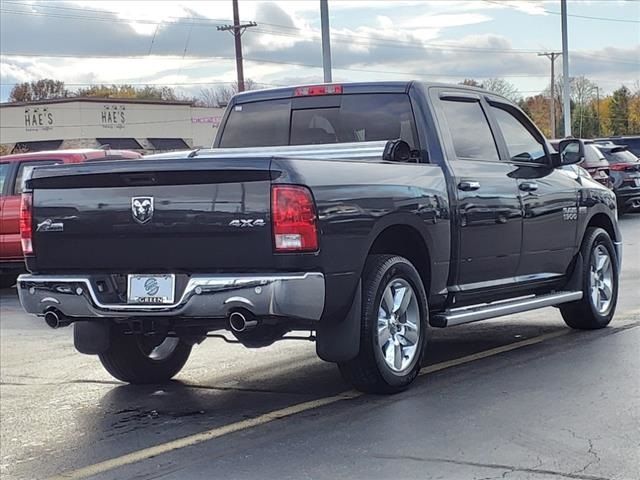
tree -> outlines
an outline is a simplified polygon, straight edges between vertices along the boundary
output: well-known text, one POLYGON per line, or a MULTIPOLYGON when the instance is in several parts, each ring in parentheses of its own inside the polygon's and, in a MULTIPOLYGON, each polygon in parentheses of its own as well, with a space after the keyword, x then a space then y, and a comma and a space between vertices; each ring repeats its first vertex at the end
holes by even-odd
POLYGON ((125 84, 125 85, 96 85, 86 88, 80 89, 76 92, 76 96, 87 97, 116 98, 130 98, 148 100, 154 100, 173 101, 179 99, 172 88, 164 86, 161 87, 149 85, 140 88, 125 84))
POLYGON ((634 92, 631 99, 629 103, 629 134, 633 134, 635 135, 640 134, 640 81, 636 81, 634 88, 634 92))
POLYGON ((479 82, 473 79, 466 79, 459 83, 461 85, 471 86, 475 87, 482 88, 482 84, 479 82))
POLYGON ((512 101, 517 102, 521 97, 521 95, 517 88, 511 83, 506 80, 499 78, 491 78, 483 81, 482 87, 487 90, 502 96, 512 101))
POLYGON ((631 91, 624 85, 612 93, 609 122, 612 135, 626 135, 629 131, 629 109, 631 101, 631 91))
POLYGON ((524 105, 523 108, 534 122, 542 131, 547 137, 551 137, 550 110, 549 97, 542 94, 539 94, 534 96, 528 97, 523 101, 524 105))
POLYGON ((9 102, 25 102, 51 99, 69 97, 69 92, 65 87, 64 82, 46 78, 45 79, 17 84, 11 90, 9 97, 9 102))
MULTIPOLYGON (((212 87, 204 89, 201 89, 196 101, 197 105, 208 107, 217 107, 226 106, 230 100, 238 91, 238 85, 236 81, 226 86, 212 87)), ((246 79, 244 83, 245 91, 259 89, 258 83, 250 79, 246 79)))

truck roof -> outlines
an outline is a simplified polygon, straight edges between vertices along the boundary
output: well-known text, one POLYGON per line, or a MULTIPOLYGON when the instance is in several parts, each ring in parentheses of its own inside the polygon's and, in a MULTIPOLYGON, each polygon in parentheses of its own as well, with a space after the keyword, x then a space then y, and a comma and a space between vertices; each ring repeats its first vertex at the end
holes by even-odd
POLYGON ((234 96, 231 101, 232 104, 237 104, 248 103, 258 101, 271 100, 294 97, 294 93, 297 88, 311 87, 325 85, 338 85, 342 87, 342 94, 349 94, 382 93, 406 93, 412 85, 417 84, 425 88, 434 87, 447 87, 485 93, 492 93, 480 88, 464 85, 430 82, 421 82, 420 81, 390 81, 368 82, 335 82, 328 84, 322 83, 303 85, 296 85, 267 89, 242 92, 234 96))

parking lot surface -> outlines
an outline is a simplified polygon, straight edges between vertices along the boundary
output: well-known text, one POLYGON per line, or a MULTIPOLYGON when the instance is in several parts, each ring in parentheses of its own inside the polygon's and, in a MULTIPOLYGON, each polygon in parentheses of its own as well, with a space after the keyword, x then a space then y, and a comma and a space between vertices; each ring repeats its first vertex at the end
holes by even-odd
POLYGON ((608 329, 583 333, 566 328, 557 310, 552 308, 444 330, 431 329, 429 365, 409 391, 389 397, 356 394, 342 381, 336 368, 317 359, 311 342, 281 342, 262 350, 249 350, 214 339, 196 347, 185 369, 167 386, 129 386, 113 380, 94 357, 75 353, 71 328, 50 330, 41 319, 24 315, 12 289, 0 293, 0 476, 4 479, 77 478, 126 479, 258 478, 301 479, 419 478, 424 479, 640 479, 640 214, 629 214, 620 220, 625 245, 617 316, 608 329))

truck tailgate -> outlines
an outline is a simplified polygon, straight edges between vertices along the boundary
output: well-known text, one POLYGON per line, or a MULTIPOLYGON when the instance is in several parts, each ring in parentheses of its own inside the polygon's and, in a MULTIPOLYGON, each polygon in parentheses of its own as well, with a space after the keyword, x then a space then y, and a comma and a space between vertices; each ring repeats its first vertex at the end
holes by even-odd
POLYGON ((104 271, 175 272, 222 271, 228 268, 251 270, 271 267, 273 261, 271 227, 269 212, 271 176, 269 158, 243 159, 239 158, 207 160, 195 159, 171 159, 61 166, 35 170, 29 184, 33 188, 34 244, 37 269, 41 271, 104 271))

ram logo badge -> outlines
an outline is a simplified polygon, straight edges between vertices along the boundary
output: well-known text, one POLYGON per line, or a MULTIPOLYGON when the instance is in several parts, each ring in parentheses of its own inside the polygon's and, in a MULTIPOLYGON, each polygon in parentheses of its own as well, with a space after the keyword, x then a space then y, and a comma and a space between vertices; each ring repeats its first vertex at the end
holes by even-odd
POLYGON ((229 226, 236 227, 244 228, 249 227, 265 227, 265 219, 235 219, 229 222, 229 226))
POLYGON ((154 197, 132 197, 131 202, 132 215, 134 220, 140 224, 144 224, 150 221, 153 216, 154 212, 154 197))

